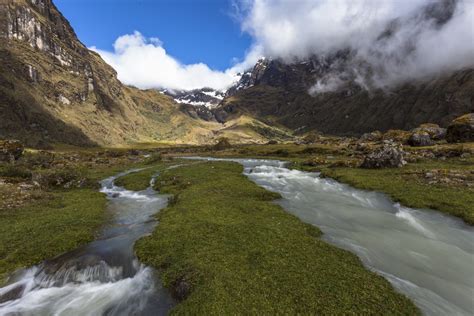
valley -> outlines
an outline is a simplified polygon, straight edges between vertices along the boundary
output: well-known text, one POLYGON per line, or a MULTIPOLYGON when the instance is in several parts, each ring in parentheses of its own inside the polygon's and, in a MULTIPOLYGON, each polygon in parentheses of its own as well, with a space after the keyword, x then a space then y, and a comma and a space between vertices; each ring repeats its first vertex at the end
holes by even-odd
POLYGON ((166 2, 120 3, 105 16, 97 48, 83 32, 106 4, 90 1, 86 19, 75 16, 83 9, 60 11, 78 3, 47 0, 4 0, 0 2, 0 315, 250 315, 273 314, 332 315, 474 315, 474 248, 474 62, 469 60, 469 41, 460 42, 474 11, 463 1, 420 1, 418 6, 390 1, 372 3, 374 11, 350 11, 361 7, 361 2, 342 2, 337 11, 331 2, 248 1, 231 3, 242 36, 250 36, 243 60, 233 56, 230 68, 216 70, 192 56, 204 48, 212 58, 233 45, 226 32, 213 29, 212 36, 226 36, 218 46, 205 47, 206 31, 191 39, 182 29, 202 12, 204 18, 190 25, 193 30, 211 23, 223 23, 220 16, 211 17, 212 7, 230 3, 218 1, 194 6, 187 17, 185 1, 175 7, 166 2), (120 26, 143 22, 153 11, 153 24, 169 21, 158 17, 166 3, 166 15, 177 9, 181 28, 174 23, 163 31, 165 41, 135 29, 104 46, 105 32, 120 26), (164 47, 178 38, 183 61, 164 47), (124 8, 128 8, 125 22, 116 16, 124 8), (340 16, 326 17, 343 8, 349 10, 340 16), (81 28, 77 35, 71 23, 81 28), (180 46, 193 42, 195 47, 180 46))

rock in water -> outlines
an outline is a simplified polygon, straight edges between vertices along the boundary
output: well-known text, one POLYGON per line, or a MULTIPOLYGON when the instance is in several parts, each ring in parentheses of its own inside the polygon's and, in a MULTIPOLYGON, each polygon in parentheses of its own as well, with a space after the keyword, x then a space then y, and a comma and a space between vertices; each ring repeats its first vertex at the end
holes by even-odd
POLYGON ((24 150, 24 147, 22 143, 16 140, 0 140, 0 161, 11 162, 12 162, 19 159, 22 155, 24 150))
POLYGON ((426 132, 422 131, 417 131, 412 134, 408 140, 408 144, 411 146, 430 146, 434 144, 434 143, 430 136, 431 135, 426 132))
POLYGON ((474 141, 474 113, 469 113, 457 118, 451 122, 447 129, 446 140, 451 143, 462 142, 467 142, 474 141))
POLYGON ((382 147, 375 150, 366 156, 363 162, 360 167, 363 168, 377 169, 380 168, 396 168, 401 167, 406 164, 404 156, 403 146, 392 141, 384 141, 382 147))

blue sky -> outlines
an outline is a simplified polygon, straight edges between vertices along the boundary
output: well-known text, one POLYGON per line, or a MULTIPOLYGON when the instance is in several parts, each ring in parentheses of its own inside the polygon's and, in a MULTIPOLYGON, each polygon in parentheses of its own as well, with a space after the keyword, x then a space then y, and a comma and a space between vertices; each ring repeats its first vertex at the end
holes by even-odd
POLYGON ((232 2, 225 0, 56 0, 55 3, 72 25, 81 41, 88 47, 94 46, 101 50, 112 51, 114 41, 120 36, 138 31, 147 38, 156 37, 163 41, 163 46, 168 53, 184 64, 206 63, 211 69, 224 70, 230 67, 234 58, 243 58, 252 41, 249 35, 241 32, 240 25, 232 16, 232 2))

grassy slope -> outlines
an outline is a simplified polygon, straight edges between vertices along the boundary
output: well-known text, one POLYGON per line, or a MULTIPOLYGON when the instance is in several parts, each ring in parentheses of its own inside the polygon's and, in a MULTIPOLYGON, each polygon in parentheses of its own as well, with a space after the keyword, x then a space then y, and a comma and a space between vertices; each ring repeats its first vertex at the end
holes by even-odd
POLYGON ((164 171, 158 182, 162 192, 174 194, 171 205, 160 213, 160 225, 151 236, 142 239, 135 245, 140 260, 161 270, 164 284, 182 296, 190 288, 187 298, 173 310, 178 314, 232 314, 243 313, 260 314, 264 313, 345 314, 374 314, 397 313, 414 314, 419 313, 414 305, 404 296, 395 292, 385 279, 365 269, 356 256, 327 244, 319 239, 319 230, 302 222, 271 202, 278 196, 259 187, 242 175, 242 167, 234 163, 215 162, 198 164, 164 171))

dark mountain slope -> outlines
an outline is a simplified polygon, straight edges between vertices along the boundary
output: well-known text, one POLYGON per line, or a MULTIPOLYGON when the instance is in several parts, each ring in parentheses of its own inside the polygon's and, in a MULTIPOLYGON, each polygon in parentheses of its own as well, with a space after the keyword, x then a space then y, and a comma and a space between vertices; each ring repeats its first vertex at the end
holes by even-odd
POLYGON ((223 105, 218 111, 218 116, 225 120, 243 114, 254 116, 267 122, 275 122, 299 131, 317 130, 333 134, 359 134, 375 130, 402 129, 410 129, 422 123, 431 122, 445 126, 453 119, 465 113, 474 111, 474 69, 468 69, 451 74, 405 84, 386 91, 374 88, 369 91, 356 83, 349 73, 339 72, 347 76, 343 85, 334 91, 320 92, 310 95, 309 91, 317 81, 327 77, 328 73, 334 72, 335 65, 341 68, 347 67, 347 53, 342 53, 331 58, 325 59, 313 58, 307 61, 291 64, 286 64, 277 60, 260 61, 254 68, 251 75, 243 77, 246 81, 239 83, 240 89, 229 89, 230 95, 224 100, 223 105))

